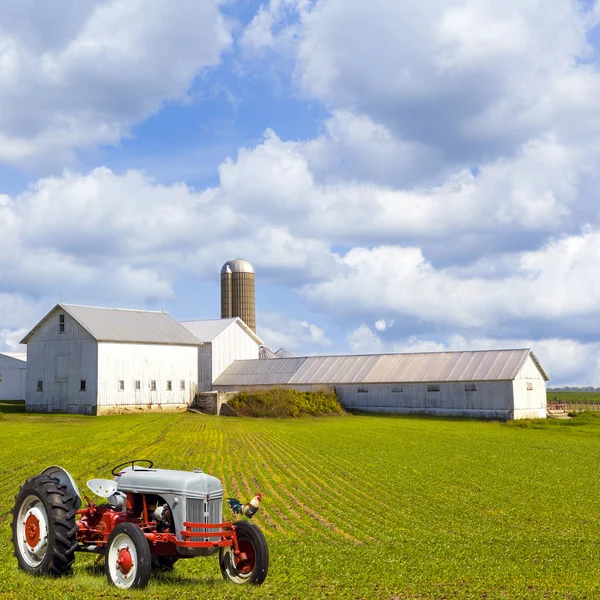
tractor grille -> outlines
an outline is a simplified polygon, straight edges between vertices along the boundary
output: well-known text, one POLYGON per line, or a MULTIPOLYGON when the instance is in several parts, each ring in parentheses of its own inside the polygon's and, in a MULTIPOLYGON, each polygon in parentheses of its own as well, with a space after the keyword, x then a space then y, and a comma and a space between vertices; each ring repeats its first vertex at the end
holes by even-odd
MULTIPOLYGON (((222 498, 211 498, 208 507, 208 523, 220 523, 222 520, 222 498)), ((221 531, 220 529, 214 531, 221 531)))
MULTIPOLYGON (((220 523, 222 511, 222 498, 213 498, 206 502, 206 500, 188 499, 186 506, 187 512, 186 519, 188 522, 201 523, 220 523)), ((213 528, 209 529, 201 527, 196 527, 191 530, 196 533, 201 533, 220 531, 213 528)), ((208 537, 202 539, 200 538, 195 538, 196 541, 213 541, 208 537)))
MULTIPOLYGON (((206 522, 204 518, 204 500, 192 499, 187 499, 187 504, 186 506, 187 510, 186 521, 196 523, 201 523, 206 522)), ((203 531, 203 529, 195 528, 194 527, 192 531, 196 532, 203 531)))

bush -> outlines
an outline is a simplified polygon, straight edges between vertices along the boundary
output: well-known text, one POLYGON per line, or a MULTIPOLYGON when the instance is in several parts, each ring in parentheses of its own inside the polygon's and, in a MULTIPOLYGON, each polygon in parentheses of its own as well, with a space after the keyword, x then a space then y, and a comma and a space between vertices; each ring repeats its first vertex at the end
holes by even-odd
POLYGON ((229 406, 241 415, 256 417, 275 417, 279 418, 309 416, 332 415, 346 414, 338 400, 336 392, 328 388, 312 391, 301 391, 279 387, 265 390, 261 389, 240 392, 228 401, 229 406))

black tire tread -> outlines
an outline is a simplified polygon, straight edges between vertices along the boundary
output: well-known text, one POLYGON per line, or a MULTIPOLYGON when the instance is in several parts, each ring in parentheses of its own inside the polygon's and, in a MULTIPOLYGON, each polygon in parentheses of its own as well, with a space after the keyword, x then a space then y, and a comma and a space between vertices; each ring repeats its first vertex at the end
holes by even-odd
MULTIPOLYGON (((268 572, 269 560, 269 554, 267 542, 261 530, 255 525, 247 521, 239 521, 233 523, 238 533, 251 539, 256 551, 256 565, 252 575, 246 582, 255 585, 261 585, 265 580, 268 572)), ((222 575, 225 580, 230 581, 226 573, 223 562, 225 556, 222 552, 220 555, 220 563, 222 575)))
POLYGON ((39 475, 30 478, 23 484, 15 497, 15 503, 12 510, 11 539, 14 549, 14 555, 17 559, 21 568, 37 575, 45 575, 60 576, 69 572, 75 559, 75 550, 77 546, 76 536, 78 529, 75 520, 76 511, 75 506, 75 497, 69 494, 66 486, 61 484, 57 478, 43 475, 39 475), (30 495, 37 495, 45 506, 48 519, 48 549, 46 557, 38 567, 34 568, 22 563, 17 548, 16 536, 17 520, 20 507, 25 498, 30 495))
POLYGON ((148 583, 152 569, 151 553, 149 543, 141 529, 135 524, 128 522, 122 522, 114 528, 109 537, 106 549, 105 567, 105 571, 109 584, 114 585, 110 573, 108 561, 109 550, 114 539, 119 533, 123 533, 129 536, 135 545, 138 556, 138 568, 134 582, 128 589, 143 589, 148 583))

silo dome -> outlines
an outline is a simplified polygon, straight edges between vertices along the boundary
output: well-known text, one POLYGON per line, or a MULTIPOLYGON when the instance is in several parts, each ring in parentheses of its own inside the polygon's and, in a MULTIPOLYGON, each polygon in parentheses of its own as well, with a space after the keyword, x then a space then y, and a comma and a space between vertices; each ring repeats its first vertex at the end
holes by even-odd
POLYGON ((254 273, 254 270, 251 264, 247 261, 239 258, 235 258, 228 261, 224 264, 221 270, 221 274, 228 273, 254 273))
POLYGON ((221 270, 221 318, 240 317, 251 330, 256 331, 255 300, 255 278, 254 269, 248 261, 238 258, 226 261, 221 270))

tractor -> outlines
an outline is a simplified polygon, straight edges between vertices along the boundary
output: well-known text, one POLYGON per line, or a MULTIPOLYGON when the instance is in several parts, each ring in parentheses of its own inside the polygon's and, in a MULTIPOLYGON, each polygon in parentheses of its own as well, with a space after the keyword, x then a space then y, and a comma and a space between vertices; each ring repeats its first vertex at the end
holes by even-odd
POLYGON ((62 575, 70 570, 77 551, 104 555, 106 576, 110 584, 125 589, 146 587, 153 569, 170 570, 177 560, 218 554, 221 572, 225 580, 238 584, 261 584, 266 578, 269 560, 267 543, 261 529, 247 521, 222 521, 223 488, 220 480, 197 469, 190 471, 155 469, 152 461, 135 459, 118 465, 112 469, 113 479, 92 479, 86 483, 96 496, 106 499, 106 503, 96 504, 84 495, 87 506, 82 509, 82 499, 76 483, 66 470, 58 466, 49 467, 23 484, 15 498, 12 525, 14 552, 20 568, 36 575, 62 575))

